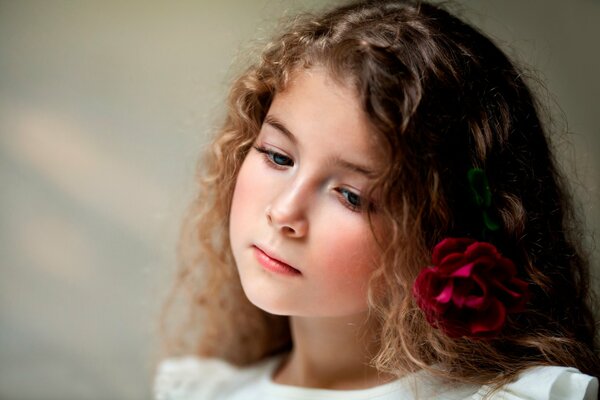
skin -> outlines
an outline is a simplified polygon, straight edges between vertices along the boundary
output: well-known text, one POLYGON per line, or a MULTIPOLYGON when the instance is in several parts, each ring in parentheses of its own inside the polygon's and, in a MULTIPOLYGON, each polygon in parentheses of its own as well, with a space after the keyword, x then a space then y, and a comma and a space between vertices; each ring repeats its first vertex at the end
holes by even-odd
POLYGON ((231 246, 245 294, 254 305, 272 314, 289 315, 294 348, 273 376, 274 382, 297 386, 337 389, 354 389, 375 386, 391 379, 366 365, 375 348, 368 336, 361 338, 359 332, 366 320, 368 279, 375 267, 378 252, 366 215, 364 195, 371 181, 369 176, 334 160, 341 159, 369 170, 376 170, 381 156, 373 141, 373 132, 353 90, 334 81, 320 68, 297 71, 286 89, 276 94, 255 143, 243 163, 238 175, 231 208, 230 227, 231 246), (256 247, 300 271, 293 276, 267 270, 260 263, 256 247))

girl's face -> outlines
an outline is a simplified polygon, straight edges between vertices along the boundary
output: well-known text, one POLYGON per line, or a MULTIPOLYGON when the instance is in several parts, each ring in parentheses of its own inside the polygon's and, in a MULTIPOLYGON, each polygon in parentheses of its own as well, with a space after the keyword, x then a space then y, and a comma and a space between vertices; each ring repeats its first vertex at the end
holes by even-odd
POLYGON ((370 183, 369 172, 378 168, 378 153, 368 121, 353 90, 332 81, 323 70, 313 68, 298 72, 285 90, 275 96, 255 143, 245 159, 238 175, 231 207, 230 222, 231 247, 245 293, 250 301, 258 307, 273 314, 320 317, 340 317, 367 311, 367 284, 378 255, 366 214, 367 199, 363 197, 370 183))

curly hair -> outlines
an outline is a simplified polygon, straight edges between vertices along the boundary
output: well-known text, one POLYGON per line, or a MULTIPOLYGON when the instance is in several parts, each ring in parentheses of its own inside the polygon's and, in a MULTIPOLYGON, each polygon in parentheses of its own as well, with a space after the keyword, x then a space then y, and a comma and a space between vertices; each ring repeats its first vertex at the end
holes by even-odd
POLYGON ((162 316, 165 339, 178 294, 182 295, 189 314, 183 315, 167 345, 169 354, 186 352, 222 358, 238 365, 246 365, 292 348, 288 317, 268 314, 250 303, 243 293, 229 245, 229 212, 237 174, 259 131, 274 96, 284 89, 294 71, 322 66, 343 85, 351 85, 375 130, 376 139, 387 160, 372 186, 378 190, 379 208, 386 227, 385 240, 380 240, 381 262, 369 281, 369 318, 376 322, 379 351, 371 361, 378 370, 398 375, 424 368, 450 379, 474 383, 505 383, 532 365, 569 365, 595 376, 600 375, 600 364, 596 350, 588 258, 580 247, 581 229, 566 184, 556 165, 548 136, 539 116, 539 107, 521 73, 491 40, 441 7, 421 2, 387 0, 354 2, 317 16, 308 13, 295 17, 277 38, 265 46, 260 59, 241 74, 231 87, 226 118, 198 169, 199 191, 181 231, 180 268, 162 316), (429 262, 433 246, 446 236, 477 236, 477 228, 466 200, 465 175, 470 166, 485 169, 492 191, 493 208, 501 226, 493 241, 518 267, 520 276, 530 284, 532 294, 526 311, 510 317, 500 336, 493 340, 451 339, 429 325, 411 295, 412 285, 420 270, 429 262))

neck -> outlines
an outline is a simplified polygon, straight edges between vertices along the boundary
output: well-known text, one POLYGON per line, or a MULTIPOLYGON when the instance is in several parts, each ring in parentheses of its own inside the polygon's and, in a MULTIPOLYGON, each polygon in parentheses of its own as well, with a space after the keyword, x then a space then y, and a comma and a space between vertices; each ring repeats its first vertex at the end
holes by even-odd
POLYGON ((380 385, 395 379, 393 375, 381 373, 369 365, 369 361, 376 351, 376 344, 371 335, 363 332, 366 314, 355 315, 355 316, 339 318, 320 318, 290 317, 290 324, 294 346, 291 352, 284 360, 274 375, 273 380, 278 383, 295 386, 342 390, 361 389, 380 385))

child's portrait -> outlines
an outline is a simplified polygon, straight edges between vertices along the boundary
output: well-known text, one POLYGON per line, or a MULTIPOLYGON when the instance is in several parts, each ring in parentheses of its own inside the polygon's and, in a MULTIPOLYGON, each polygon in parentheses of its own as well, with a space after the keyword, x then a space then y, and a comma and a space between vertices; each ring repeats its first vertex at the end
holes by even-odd
POLYGON ((576 8, 560 3, 391 0, 257 1, 253 2, 143 3, 1 3, 0 8, 0 64, 5 67, 0 87, 3 169, 7 184, 3 222, 5 260, 0 315, 0 398, 208 400, 350 399, 597 400, 600 372, 598 232, 600 228, 597 100, 599 56, 593 51, 599 7, 594 1, 578 0, 576 8))
POLYGON ((283 397, 309 399, 478 398, 593 398, 597 397, 598 353, 594 343, 596 323, 592 311, 589 271, 567 187, 554 155, 543 114, 524 74, 489 38, 439 5, 422 2, 388 0, 347 2, 327 10, 295 16, 231 84, 225 118, 206 152, 198 176, 199 192, 190 209, 181 238, 181 264, 170 301, 185 292, 191 309, 169 357, 159 363, 155 386, 156 398, 274 399, 283 397), (188 335, 193 325, 198 325, 197 335, 188 335))

